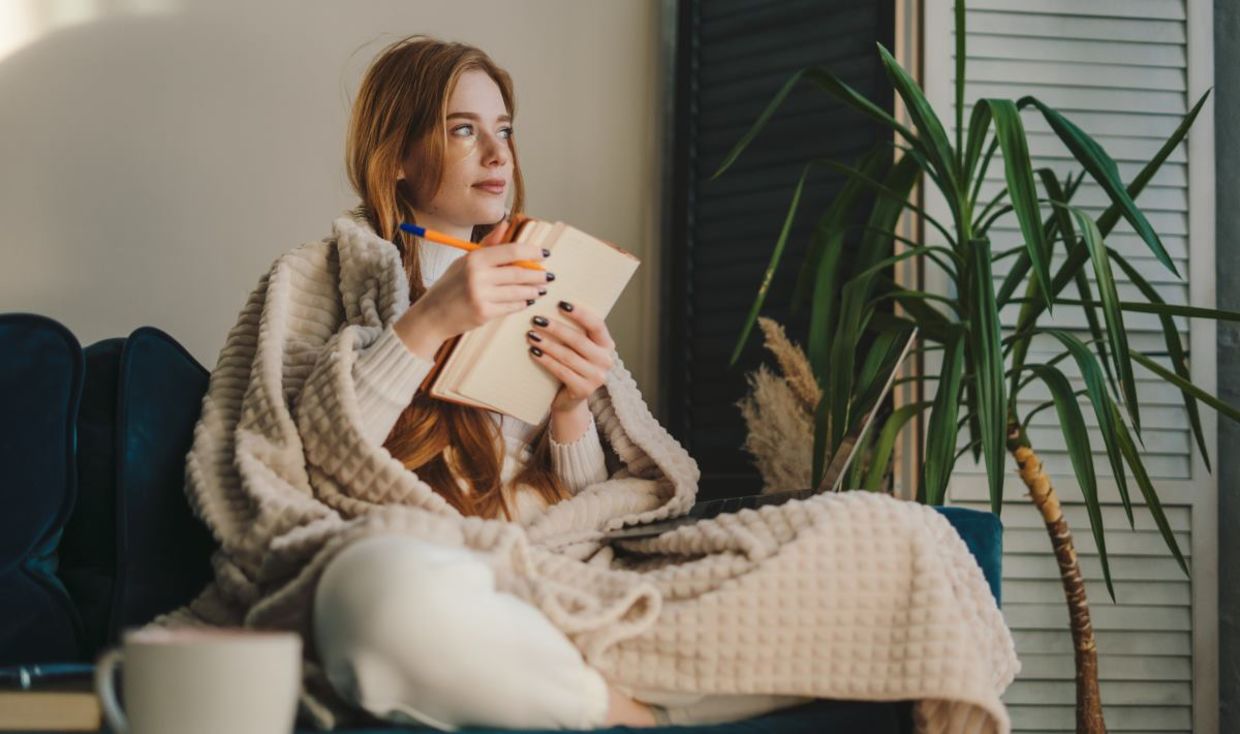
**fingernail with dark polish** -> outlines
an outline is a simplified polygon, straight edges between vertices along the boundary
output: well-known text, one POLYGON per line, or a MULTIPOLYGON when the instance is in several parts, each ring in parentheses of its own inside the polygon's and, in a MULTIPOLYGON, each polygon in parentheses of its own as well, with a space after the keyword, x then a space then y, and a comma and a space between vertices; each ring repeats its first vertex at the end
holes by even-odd
POLYGON ((551 253, 549 249, 543 248, 542 249, 542 254, 544 258, 549 258, 551 253))
POLYGON ((550 282, 555 280, 555 274, 552 272, 547 272, 546 275, 546 279, 549 283, 550 282))
POLYGON ((535 301, 534 299, 529 299, 526 301, 527 305, 527 306, 532 305, 536 302, 535 301))
POLYGON ((538 296, 542 296, 547 294, 547 289, 545 288, 539 288, 538 291, 538 296))
POLYGON ((542 341, 542 337, 540 337, 537 333, 533 331, 528 331, 527 336, 532 340, 538 342, 542 341))
POLYGON ((539 357, 543 355, 543 351, 536 346, 531 346, 529 351, 535 356, 539 357))
POLYGON ((573 305, 566 301, 559 301, 559 308, 567 312, 571 312, 573 309, 573 305))
POLYGON ((533 317, 532 318, 532 322, 536 325, 541 327, 545 327, 549 325, 549 321, 543 316, 538 315, 533 317))

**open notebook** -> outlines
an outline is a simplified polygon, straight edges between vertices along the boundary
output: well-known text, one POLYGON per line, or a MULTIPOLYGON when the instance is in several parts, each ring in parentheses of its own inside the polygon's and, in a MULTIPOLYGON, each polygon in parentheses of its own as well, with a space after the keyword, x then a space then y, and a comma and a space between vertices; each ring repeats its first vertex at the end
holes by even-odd
POLYGON ((433 397, 502 412, 532 424, 542 423, 561 384, 529 355, 525 333, 531 329, 531 318, 537 314, 581 331, 556 305, 561 301, 585 305, 605 318, 640 263, 636 256, 560 221, 555 223, 514 215, 515 241, 533 243, 552 252, 543 262, 545 269, 556 274, 556 280, 545 285, 548 292, 531 306, 488 323, 446 343, 436 356, 436 365, 422 385, 433 397))

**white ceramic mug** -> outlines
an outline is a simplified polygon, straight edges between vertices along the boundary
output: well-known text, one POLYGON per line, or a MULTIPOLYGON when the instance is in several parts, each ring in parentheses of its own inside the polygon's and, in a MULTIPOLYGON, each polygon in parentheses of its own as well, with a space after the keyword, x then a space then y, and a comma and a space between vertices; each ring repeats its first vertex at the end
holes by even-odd
POLYGON ((120 646, 100 656, 95 670, 95 686, 103 713, 111 729, 118 734, 288 734, 293 730, 301 678, 301 638, 294 633, 216 627, 126 629, 120 646), (122 666, 124 713, 118 702, 113 683, 116 666, 122 666))

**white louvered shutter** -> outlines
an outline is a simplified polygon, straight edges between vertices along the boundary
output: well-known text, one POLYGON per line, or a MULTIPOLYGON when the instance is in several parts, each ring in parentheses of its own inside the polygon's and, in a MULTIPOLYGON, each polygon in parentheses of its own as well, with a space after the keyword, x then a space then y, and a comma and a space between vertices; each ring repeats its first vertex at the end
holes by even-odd
MULTIPOLYGON (((1190 566, 1191 580, 1180 571, 1145 508, 1135 501, 1136 531, 1128 527, 1091 409, 1085 411, 1104 503, 1104 522, 1117 602, 1110 601, 1082 500, 1053 408, 1034 417, 1028 434, 1059 494, 1081 559, 1099 650, 1102 697, 1109 731, 1217 732, 1217 650, 1216 485, 1196 449, 1179 392, 1135 365, 1141 403, 1143 458, 1190 566)), ((1213 80, 1210 3, 1163 0, 968 0, 966 124, 974 101, 985 96, 1014 99, 1031 94, 1067 116, 1099 141, 1115 159, 1125 183, 1133 179, 1213 80)), ((1065 602, 1047 531, 1008 458, 1004 509, 1003 610, 1016 639, 1024 670, 1005 696, 1016 732, 1071 732, 1075 725, 1074 661, 1065 602)), ((1172 303, 1214 307, 1213 110, 1208 106, 1199 116, 1187 143, 1179 147, 1138 199, 1184 280, 1166 271, 1124 221, 1107 238, 1172 303)), ((954 137, 954 41, 951 0, 928 0, 925 10, 925 87, 949 134, 954 137)), ((1039 113, 1023 113, 1034 167, 1051 167, 1061 177, 1080 168, 1039 113)), ((1178 319, 1196 385, 1215 391, 1214 328, 1207 322, 1178 319)), ((984 471, 966 455, 958 465, 948 496, 953 504, 989 509, 984 471)), ((1131 346, 1142 352, 1165 352, 1156 316, 1124 313, 1131 346)), ((994 249, 999 252, 1023 242, 1013 213, 990 231, 994 249)), ((1073 201, 1097 217, 1107 206, 1106 194, 1088 177, 1073 201)), ((1053 323, 1090 337, 1080 308, 1056 307, 1053 323)), ((997 154, 981 191, 984 203, 1004 184, 1003 165, 997 154)), ((1050 397, 1041 384, 1022 393, 1021 416, 1050 397)), ((1200 406, 1211 458, 1218 452, 1213 412, 1200 406)), ((1061 350, 1036 341, 1028 361, 1041 362, 1061 350)), ((1079 390, 1083 385, 1071 359, 1058 363, 1079 390)), ((1134 287, 1121 279, 1120 299, 1143 300, 1134 287)), ((930 212, 949 220, 941 200, 928 196, 930 212)), ((1016 306, 1002 314, 1008 327, 1015 321, 1016 306)), ((996 267, 996 289, 1008 268, 996 267)), ((1063 296, 1078 298, 1071 284, 1063 296)), ((1130 479, 1130 494, 1141 497, 1130 479)))

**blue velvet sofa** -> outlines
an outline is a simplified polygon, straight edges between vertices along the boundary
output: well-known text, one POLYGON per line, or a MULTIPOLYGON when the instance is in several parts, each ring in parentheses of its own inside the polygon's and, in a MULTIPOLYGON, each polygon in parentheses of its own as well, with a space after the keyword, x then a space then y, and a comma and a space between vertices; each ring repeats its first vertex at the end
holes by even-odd
MULTIPOLYGON (((0 314, 0 461, 6 469, 0 492, 0 656, 0 667, 61 662, 89 663, 127 627, 136 626, 189 600, 210 578, 209 556, 215 544, 205 526, 192 514, 183 494, 183 464, 208 380, 208 371, 170 336, 152 327, 141 327, 127 337, 102 340, 82 349, 71 331, 55 321, 35 314, 0 314)), ((695 732, 769 732, 773 734, 911 731, 911 704, 823 700, 734 724, 679 728, 695 732)), ((1002 527, 994 514, 959 508, 938 508, 955 527, 977 559, 998 601, 1002 527)), ((394 731, 377 720, 372 726, 350 732, 394 731)))

